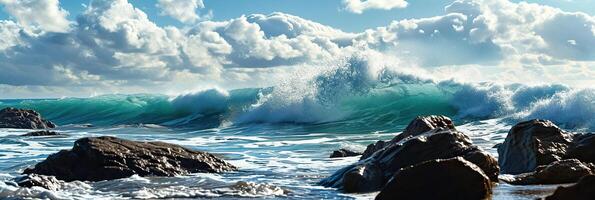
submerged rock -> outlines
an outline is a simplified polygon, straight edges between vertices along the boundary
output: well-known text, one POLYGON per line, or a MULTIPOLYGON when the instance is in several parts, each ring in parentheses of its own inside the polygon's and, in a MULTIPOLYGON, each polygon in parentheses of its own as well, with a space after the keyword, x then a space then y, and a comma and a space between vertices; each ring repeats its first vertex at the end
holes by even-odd
POLYGON ((403 132, 395 137, 389 141, 377 141, 376 143, 368 145, 361 158, 361 160, 365 159, 371 156, 376 152, 387 146, 391 144, 397 143, 406 138, 416 136, 428 131, 438 128, 443 128, 447 129, 456 130, 454 125, 451 119, 445 116, 431 115, 429 116, 419 116, 410 122, 403 132))
POLYGON ((360 152, 356 152, 351 150, 345 149, 341 149, 333 151, 331 155, 330 154, 330 158, 347 157, 359 156, 363 154, 360 152))
POLYGON ((53 131, 49 131, 46 130, 42 131, 37 131, 31 132, 21 135, 22 136, 32 137, 37 136, 52 136, 61 135, 60 133, 53 131))
POLYGON ((202 172, 212 173, 237 170, 236 167, 209 153, 191 150, 178 145, 160 142, 138 142, 111 137, 90 137, 77 140, 71 150, 63 150, 57 153, 50 155, 47 159, 24 171, 25 174, 38 174, 55 176, 58 179, 68 181, 80 180, 83 181, 94 181, 109 180, 128 177, 137 174, 140 176, 172 176, 202 172))
POLYGON ((573 183, 577 181, 584 176, 592 174, 595 172, 595 165, 589 163, 583 163, 576 159, 568 159, 554 162, 546 166, 542 166, 538 167, 536 171, 517 175, 510 178, 503 178, 502 180, 511 184, 520 185, 543 184, 554 184, 573 183))
POLYGON ((491 193, 492 187, 491 181, 478 166, 460 157, 443 160, 432 160, 404 168, 397 172, 376 197, 377 200, 408 199, 485 199, 491 193))
POLYGON ((545 200, 591 200, 595 198, 595 175, 589 175, 582 178, 575 184, 570 186, 564 187, 562 186, 557 188, 553 194, 545 198, 545 200))
POLYGON ((519 123, 512 127, 502 145, 498 146, 498 151, 499 155, 498 162, 500 165, 501 173, 512 174, 519 174, 534 171, 539 165, 546 165, 562 159, 570 145, 572 145, 572 134, 562 130, 550 121, 537 119, 519 123))
POLYGON ((12 108, 13 107, 8 107, 0 110, 0 128, 6 128, 29 129, 45 129, 54 128, 57 126, 51 122, 47 120, 43 119, 39 113, 33 110, 12 108))
POLYGON ((427 132, 416 137, 409 137, 397 143, 393 143, 377 152, 367 159, 363 160, 339 170, 332 175, 320 181, 319 184, 325 186, 338 188, 348 192, 367 192, 380 190, 393 175, 402 168, 417 164, 426 161, 437 159, 446 159, 460 156, 472 162, 477 162, 476 165, 480 166, 482 170, 486 172, 491 180, 497 181, 498 171, 499 171, 496 159, 476 146, 472 145, 471 140, 463 133, 455 130, 443 128, 439 128, 427 132))
POLYGON ((61 184, 62 182, 57 179, 53 176, 48 176, 33 174, 29 174, 27 175, 21 176, 14 179, 14 180, 18 185, 22 187, 26 187, 30 188, 35 186, 44 188, 50 190, 57 190, 61 188, 61 184))

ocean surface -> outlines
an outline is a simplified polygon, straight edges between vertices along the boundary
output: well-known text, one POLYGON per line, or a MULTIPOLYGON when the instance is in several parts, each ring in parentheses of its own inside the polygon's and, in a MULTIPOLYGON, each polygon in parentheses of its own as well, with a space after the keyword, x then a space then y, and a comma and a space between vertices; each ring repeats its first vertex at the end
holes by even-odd
MULTIPOLYGON (((37 198, 60 199, 95 199, 218 198, 236 199, 240 198, 299 199, 372 199, 376 194, 343 194, 334 189, 317 186, 317 182, 342 167, 356 161, 357 157, 332 159, 328 158, 332 151, 341 148, 362 150, 369 144, 381 139, 390 139, 403 130, 410 120, 419 115, 438 114, 452 117, 458 129, 469 135, 477 145, 497 156, 494 145, 503 141, 510 127, 520 121, 535 118, 549 119, 568 131, 587 132, 595 130, 595 88, 573 88, 562 85, 546 85, 530 86, 521 84, 461 83, 451 80, 437 81, 382 68, 378 69, 355 61, 348 61, 347 64, 328 70, 297 76, 273 87, 229 90, 213 89, 178 95, 139 94, 130 95, 116 94, 82 98, 0 100, 0 108, 12 106, 37 110, 46 118, 58 124, 62 136, 34 137, 20 137, 30 130, 0 129, 0 199, 33 199, 37 198), (49 191, 38 188, 18 188, 5 183, 29 167, 62 149, 70 149, 77 138, 108 135, 134 140, 168 142, 217 154, 239 167, 241 171, 221 174, 194 174, 176 177, 133 177, 111 181, 66 183, 60 191, 49 191)), ((494 191, 493 199, 533 199, 550 194, 557 185, 525 186, 499 184, 494 191)))

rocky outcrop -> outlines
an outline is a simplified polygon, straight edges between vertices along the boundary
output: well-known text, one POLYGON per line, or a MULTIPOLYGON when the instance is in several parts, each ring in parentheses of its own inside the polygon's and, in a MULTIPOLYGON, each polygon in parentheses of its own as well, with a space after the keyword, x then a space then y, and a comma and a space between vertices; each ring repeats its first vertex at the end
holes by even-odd
POLYGON ((566 153, 568 148, 572 145, 573 135, 564 131, 550 121, 537 119, 519 123, 512 127, 502 145, 498 146, 498 151, 499 155, 498 162, 500 165, 501 173, 510 174, 519 174, 534 171, 539 165, 546 165, 562 159, 566 153))
POLYGON ((568 149, 566 154, 564 158, 570 159, 574 158, 584 162, 595 163, 595 134, 591 133, 586 134, 579 134, 575 135, 573 145, 568 149))
POLYGON ((557 188, 553 194, 545 198, 545 200, 590 200, 594 199, 595 195, 595 175, 588 175, 580 179, 576 184, 566 187, 561 186, 557 188))
POLYGON ((208 173, 212 173, 236 170, 237 168, 221 159, 209 153, 191 150, 177 145, 160 142, 138 142, 111 137, 91 137, 77 140, 71 150, 63 150, 57 153, 51 155, 45 160, 39 163, 33 168, 25 169, 24 174, 37 174, 54 176, 58 179, 66 181, 72 181, 76 180, 87 181, 95 181, 108 180, 128 177, 135 174, 142 176, 171 176, 202 172, 208 173))
POLYGON ((348 149, 340 149, 338 150, 333 151, 331 155, 330 154, 330 158, 347 157, 359 156, 363 154, 360 152, 353 151, 348 149))
POLYGON ((50 190, 57 190, 61 188, 61 183, 63 182, 56 179, 56 178, 52 176, 48 176, 33 174, 28 174, 30 175, 26 175, 15 178, 14 181, 21 187, 26 187, 30 188, 35 186, 44 188, 50 190))
POLYGON ((410 122, 403 132, 395 137, 389 141, 377 141, 376 143, 368 145, 361 158, 361 160, 365 159, 371 156, 376 152, 391 144, 397 143, 406 138, 410 137, 414 137, 428 131, 438 128, 443 128, 447 129, 456 130, 454 125, 451 119, 445 116, 431 115, 429 116, 419 116, 410 122))
POLYGON ((53 131, 49 131, 46 130, 42 131, 38 131, 30 132, 22 135, 20 136, 29 137, 46 136, 54 136, 61 135, 60 133, 53 131))
POLYGON ((29 129, 45 129, 54 128, 57 126, 51 122, 47 120, 43 119, 39 113, 33 110, 22 109, 18 109, 9 107, 4 109, 0 110, 0 128, 6 128, 29 129))
POLYGON ((381 191, 376 197, 377 200, 410 199, 484 199, 491 194, 492 185, 490 180, 478 166, 460 157, 443 160, 432 160, 404 168, 397 172, 391 180, 381 191))
POLYGON ((520 185, 543 184, 554 184, 573 183, 577 181, 584 176, 589 175, 595 173, 595 165, 588 163, 583 163, 576 159, 569 159, 554 162, 546 166, 542 166, 538 167, 536 171, 527 173, 520 174, 509 178, 502 178, 502 180, 511 184, 520 185))
POLYGON ((438 159, 446 159, 461 156, 469 161, 474 162, 486 173, 491 180, 497 181, 498 172, 499 170, 495 158, 488 154, 482 151, 479 147, 472 145, 471 140, 463 133, 452 129, 444 128, 438 128, 424 133, 415 137, 409 137, 397 143, 390 144, 366 159, 339 170, 329 177, 319 182, 320 185, 342 189, 346 192, 367 192, 380 190, 393 175, 402 168, 417 164, 426 161, 438 159))

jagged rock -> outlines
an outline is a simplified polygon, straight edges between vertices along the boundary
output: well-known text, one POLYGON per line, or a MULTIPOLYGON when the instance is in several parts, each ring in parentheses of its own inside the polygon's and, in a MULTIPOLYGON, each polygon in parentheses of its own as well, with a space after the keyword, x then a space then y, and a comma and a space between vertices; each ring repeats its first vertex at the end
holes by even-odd
POLYGON ((473 162, 474 160, 485 171, 490 175, 493 181, 497 181, 498 169, 497 164, 492 156, 482 151, 479 147, 472 145, 471 141, 464 133, 451 129, 439 128, 427 132, 416 137, 409 137, 397 143, 393 143, 366 159, 339 170, 332 175, 320 181, 320 185, 342 189, 346 192, 367 192, 380 190, 385 183, 399 170, 402 168, 430 160, 439 159, 446 159, 460 156, 473 162), (488 158, 481 158, 483 156, 488 158))
POLYGON ((568 150, 564 158, 575 158, 579 160, 584 162, 595 163, 595 134, 591 133, 587 133, 589 134, 578 134, 574 137, 574 141, 573 144, 568 150))
POLYGON ((545 198, 545 200, 593 200, 595 197, 595 175, 589 175, 582 178, 575 184, 570 186, 564 187, 562 186, 557 188, 553 194, 545 198))
POLYGON ((554 184, 573 183, 577 181, 584 176, 592 174, 595 172, 595 165, 589 163, 583 163, 576 159, 569 159, 554 162, 546 166, 542 166, 538 167, 536 171, 527 173, 520 174, 510 178, 503 178, 502 180, 511 184, 520 185, 543 184, 554 184))
POLYGON ((19 109, 8 107, 0 110, 0 128, 6 128, 29 129, 45 129, 54 128, 57 126, 51 122, 47 120, 43 119, 39 113, 33 110, 19 109))
POLYGON ((353 151, 352 150, 344 149, 341 149, 333 151, 331 155, 330 154, 330 158, 345 157, 350 157, 362 155, 362 153, 353 151))
POLYGON ((61 188, 61 181, 57 180, 54 176, 48 176, 33 174, 28 174, 30 175, 26 175, 15 178, 14 180, 18 185, 22 187, 26 187, 30 188, 36 186, 44 188, 50 190, 57 190, 61 188))
POLYGON ((540 120, 536 119, 519 123, 512 127, 507 136, 503 144, 498 147, 499 156, 498 161, 500 165, 501 173, 512 174, 519 174, 534 171, 539 165, 546 165, 562 159, 570 145, 572 145, 572 134, 562 130, 550 121, 546 120, 540 120))
POLYGON ((60 133, 53 131, 49 131, 45 130, 43 131, 39 131, 31 132, 21 135, 22 136, 28 136, 26 137, 33 136, 52 136, 61 135, 60 133))
POLYGON ((135 174, 142 176, 171 176, 202 172, 212 173, 236 170, 237 168, 221 159, 209 153, 191 150, 178 145, 160 142, 138 142, 111 137, 90 137, 77 140, 71 150, 63 150, 57 153, 51 155, 45 160, 35 165, 35 167, 26 169, 24 174, 38 174, 55 176, 58 179, 68 181, 80 180, 83 181, 95 181, 108 180, 128 177, 135 174))
POLYGON ((451 119, 445 116, 431 115, 429 116, 419 116, 410 122, 403 132, 395 137, 389 141, 385 142, 380 140, 373 144, 368 145, 362 156, 360 160, 366 159, 376 152, 390 144, 397 143, 402 140, 408 137, 413 137, 428 131, 438 128, 444 128, 449 129, 456 130, 454 125, 451 119))
POLYGON ((485 199, 491 193, 492 187, 491 181, 478 166, 460 157, 443 160, 432 160, 404 168, 397 172, 391 180, 376 197, 377 200, 408 199, 485 199))

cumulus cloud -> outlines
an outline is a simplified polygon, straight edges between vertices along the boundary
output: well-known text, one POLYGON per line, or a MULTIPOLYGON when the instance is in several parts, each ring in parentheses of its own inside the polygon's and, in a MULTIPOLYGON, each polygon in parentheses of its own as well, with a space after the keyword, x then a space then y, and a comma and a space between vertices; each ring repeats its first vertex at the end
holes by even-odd
POLYGON ((200 18, 196 11, 196 10, 200 8, 204 8, 203 0, 158 0, 157 7, 162 8, 162 15, 167 15, 184 23, 190 23, 194 22, 200 18))
POLYGON ((34 28, 38 28, 44 31, 55 32, 65 32, 68 30, 70 22, 66 19, 68 12, 61 8, 60 8, 58 0, 0 0, 0 4, 4 5, 5 11, 14 17, 25 29, 30 30, 34 28))
POLYGON ((343 3, 344 9, 350 12, 358 14, 362 14, 365 10, 374 9, 389 10, 397 8, 404 8, 409 4, 404 0, 343 0, 343 3))

